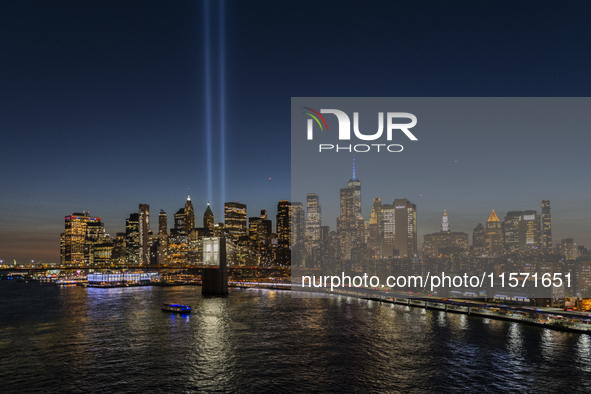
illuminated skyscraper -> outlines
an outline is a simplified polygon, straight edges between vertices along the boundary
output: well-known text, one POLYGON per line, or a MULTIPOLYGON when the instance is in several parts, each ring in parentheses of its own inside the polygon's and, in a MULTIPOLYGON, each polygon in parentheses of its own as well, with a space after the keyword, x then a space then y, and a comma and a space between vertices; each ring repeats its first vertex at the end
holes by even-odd
POLYGON ((139 207, 139 264, 149 264, 150 260, 150 255, 149 251, 150 247, 149 236, 150 229, 149 216, 149 205, 145 204, 140 204, 139 207))
POLYGON ((184 220, 185 227, 185 231, 188 235, 194 227, 195 229, 195 216, 193 206, 189 195, 186 202, 184 210, 185 219, 184 220))
POLYGON ((450 231, 450 229, 447 214, 445 209, 444 208, 444 213, 443 215, 442 222, 441 226, 440 231, 446 231, 444 232, 450 231))
POLYGON ((112 260, 112 254, 114 247, 113 240, 109 237, 105 237, 101 242, 94 243, 93 248, 93 264, 96 266, 102 266, 109 265, 112 260))
POLYGON ((161 209, 159 215, 159 230, 158 234, 161 235, 168 235, 167 224, 167 216, 166 212, 161 209))
POLYGON ((122 232, 118 232, 120 233, 116 233, 116 237, 113 243, 113 249, 111 255, 111 263, 116 264, 124 264, 126 259, 126 233, 122 232))
MULTIPOLYGON (((381 219, 380 232, 381 230, 381 255, 385 257, 392 256, 411 257, 417 254, 417 214, 416 205, 405 199, 395 199, 393 204, 382 204, 379 208, 381 219)), ((374 199, 374 206, 378 206, 374 199)))
POLYGON ((296 243, 300 243, 304 242, 305 226, 305 216, 303 207, 302 203, 298 202, 293 202, 291 210, 291 245, 295 245, 296 243))
POLYGON ((276 231, 278 236, 278 240, 281 245, 286 246, 290 246, 291 233, 291 229, 290 220, 292 211, 290 202, 286 200, 278 201, 277 209, 276 224, 276 231))
POLYGON ((361 184, 360 179, 356 178, 355 163, 355 158, 353 155, 353 166, 352 177, 347 184, 347 187, 354 190, 354 200, 353 205, 354 203, 353 213, 355 218, 359 218, 357 217, 361 216, 362 209, 361 211, 361 184))
POLYGON ((166 256, 167 262, 173 265, 188 265, 189 245, 189 234, 187 231, 185 208, 180 208, 174 215, 174 226, 171 230, 168 239, 167 258, 166 256))
POLYGON ((356 226, 357 224, 355 216, 355 192, 354 188, 340 188, 340 215, 337 219, 338 251, 338 257, 347 260, 351 260, 351 249, 354 245, 356 237, 356 226))
POLYGON ((140 237, 140 217, 139 213, 132 213, 128 219, 126 219, 126 263, 129 265, 136 265, 139 263, 140 237))
POLYGON ((211 210, 209 202, 208 202, 206 210, 204 213, 203 218, 203 227, 207 229, 211 232, 213 232, 214 222, 214 216, 212 210, 211 210))
POLYGON ((379 224, 380 228, 381 239, 380 252, 383 257, 393 257, 398 255, 398 251, 395 251, 395 214, 396 212, 394 204, 384 204, 380 206, 380 213, 381 219, 379 224))
POLYGON ((411 257, 417 254, 417 216, 416 205, 405 199, 397 199, 394 201, 395 215, 395 249, 397 249, 401 257, 411 257))
POLYGON ((515 211, 511 211, 513 212, 508 212, 504 219, 504 224, 503 228, 504 234, 504 249, 511 250, 515 251, 519 250, 519 225, 521 217, 521 212, 515 211))
POLYGON ((82 213, 75 213, 65 217, 65 231, 62 236, 63 240, 62 255, 61 262, 68 264, 78 264, 91 263, 92 258, 88 255, 92 253, 92 248, 87 246, 88 243, 92 244, 100 239, 101 235, 104 235, 104 228, 100 217, 91 217, 87 211, 82 213))
POLYGON ((244 237, 247 236, 247 222, 246 205, 235 202, 226 202, 224 207, 225 217, 225 228, 230 238, 234 243, 238 243, 240 237, 244 237))
POLYGON ((540 217, 534 209, 529 211, 523 211, 522 214, 519 229, 519 241, 520 249, 523 250, 535 249, 540 248, 541 242, 540 217))
POLYGON ((183 226, 182 230, 172 229, 168 238, 168 246, 166 258, 167 262, 173 265, 184 265, 188 264, 189 244, 189 235, 185 232, 183 226))
MULTIPOLYGON (((181 232, 186 233, 185 218, 185 212, 184 208, 180 208, 174 215, 174 230, 177 232, 181 232)), ((171 233, 172 235, 172 230, 171 233)))
POLYGON ((514 251, 523 250, 527 250, 540 247, 540 218, 535 210, 529 210, 527 211, 512 211, 508 212, 504 219, 504 224, 503 228, 504 234, 504 249, 514 251))
POLYGON ((157 264, 167 264, 168 260, 168 238, 167 219, 167 215, 162 209, 159 214, 159 232, 158 236, 157 257, 157 264))
POLYGON ((502 225, 493 208, 491 215, 488 217, 485 233, 486 250, 490 253, 501 253, 504 248, 504 239, 503 234, 502 225))
POLYGON ((249 217, 249 236, 251 243, 251 245, 256 252, 260 250, 261 243, 268 246, 270 237, 272 233, 272 221, 267 219, 266 218, 266 210, 261 210, 261 215, 258 217, 249 217))
POLYGON ((104 224, 101 222, 100 218, 96 218, 90 217, 88 212, 85 213, 88 217, 87 224, 87 228, 86 241, 92 243, 103 242, 106 235, 105 234, 104 224))
POLYGON ((373 201, 372 211, 371 211, 368 230, 369 230, 368 239, 368 243, 370 247, 374 252, 374 253, 378 254, 380 250, 381 240, 381 208, 382 210, 381 198, 374 198, 373 201))
POLYGON ((257 240, 259 243, 263 243, 268 246, 272 235, 272 221, 261 217, 257 227, 257 240))
POLYGON ((579 244, 574 242, 573 238, 565 238, 567 239, 562 239, 560 244, 558 244, 558 248, 560 255, 568 260, 576 260, 579 256, 579 244))
POLYGON ((320 226, 322 225, 321 216, 321 205, 319 202, 319 195, 315 193, 307 193, 307 198, 306 237, 313 241, 317 241, 320 240, 320 226))
POLYGON ((542 216, 542 228, 541 245, 542 249, 546 252, 550 251, 552 248, 552 236, 551 223, 550 204, 550 200, 541 200, 542 216))
POLYGON ((267 209, 261 209, 259 217, 249 217, 249 223, 248 236, 249 234, 251 248, 257 253, 261 253, 267 248, 269 244, 272 231, 272 221, 267 219, 267 209))
POLYGON ((260 223, 263 219, 260 217, 249 217, 248 220, 248 234, 251 241, 251 244, 253 248, 257 249, 258 247, 258 227, 260 223))

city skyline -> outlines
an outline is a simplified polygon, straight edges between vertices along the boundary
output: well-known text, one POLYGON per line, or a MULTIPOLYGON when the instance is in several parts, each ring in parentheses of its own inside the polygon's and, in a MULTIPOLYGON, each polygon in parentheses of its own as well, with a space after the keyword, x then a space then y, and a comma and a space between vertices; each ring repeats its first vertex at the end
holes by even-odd
MULTIPOLYGON (((467 245, 471 247, 476 246, 473 241, 474 232, 478 226, 482 225, 486 227, 487 223, 493 216, 506 226, 508 224, 507 219, 515 214, 524 215, 537 215, 536 223, 539 234, 536 243, 541 251, 544 248, 543 239, 544 228, 541 219, 543 215, 542 208, 544 207, 549 208, 549 200, 540 200, 540 210, 536 209, 523 211, 513 210, 509 210, 506 215, 499 212, 503 220, 497 218, 494 207, 487 220, 482 220, 475 224, 470 228, 462 228, 458 229, 454 224, 453 216, 451 220, 446 208, 443 211, 443 223, 440 216, 439 218, 428 219, 429 223, 435 223, 437 219, 442 233, 449 230, 453 226, 453 233, 466 233, 468 237, 467 245), (445 230, 442 228, 446 226, 445 230)), ((147 241, 148 235, 144 229, 144 221, 142 218, 149 215, 150 204, 139 204, 139 209, 137 213, 131 213, 129 218, 126 219, 127 227, 129 227, 129 220, 136 220, 138 233, 137 246, 139 255, 137 263, 144 264, 149 263, 141 257, 146 254, 150 244, 145 244, 141 235, 143 232, 147 241)), ((243 216, 245 221, 240 227, 246 229, 246 233, 240 235, 249 236, 253 236, 252 224, 254 220, 263 219, 263 213, 268 214, 266 209, 261 209, 261 216, 257 217, 248 213, 247 205, 233 202, 229 202, 225 205, 226 211, 226 215, 217 222, 213 216, 213 223, 221 223, 225 225, 227 229, 232 228, 232 224, 227 224, 228 217, 227 215, 228 209, 232 210, 236 208, 244 210, 243 216)), ((175 222, 171 227, 168 223, 166 211, 160 209, 159 220, 153 224, 148 223, 147 231, 154 235, 160 235, 164 229, 166 235, 170 229, 172 235, 173 231, 179 227, 175 222), (156 231, 152 231, 155 226, 156 231)), ((185 207, 178 211, 177 215, 182 211, 181 215, 185 218, 190 214, 193 219, 193 227, 184 230, 188 233, 195 227, 195 223, 201 223, 200 217, 203 216, 204 228, 206 217, 211 216, 210 204, 207 204, 203 214, 199 213, 193 213, 193 209, 189 213, 185 213, 187 205, 192 202, 190 196, 188 196, 185 207)), ((426 257, 425 252, 423 249, 425 236, 429 235, 438 234, 434 226, 433 229, 423 229, 417 224, 415 229, 416 233, 416 237, 413 241, 417 243, 416 249, 418 254, 422 257, 426 257)), ((100 217, 91 216, 89 211, 83 211, 79 213, 74 212, 66 216, 66 230, 71 219, 75 219, 74 215, 86 215, 96 222, 101 223, 104 228, 104 233, 115 241, 121 231, 117 231, 113 233, 106 231, 106 223, 102 222, 100 217)), ((553 241, 551 245, 553 249, 558 247, 564 239, 572 238, 578 245, 585 246, 575 234, 565 233, 563 229, 556 237, 555 226, 552 226, 553 241)), ((280 233, 286 230, 281 230, 277 227, 279 222, 271 219, 267 221, 271 227, 271 232, 281 237, 280 233)), ((277 206, 298 206, 301 211, 303 203, 285 200, 281 200, 277 202, 277 206)), ((508 250, 514 249, 509 244, 506 237, 505 232, 509 230, 505 227, 501 233, 502 237, 503 249, 508 250)), ((412 206, 415 213, 421 209, 406 199, 394 199, 390 207, 395 208, 397 201, 405 201, 412 206)), ((389 202, 379 197, 374 197, 374 207, 376 199, 381 201, 382 211, 388 207, 389 202)), ((330 227, 330 231, 338 232, 338 227, 331 227, 326 225, 322 220, 322 214, 320 218, 319 226, 330 227)), ((303 209, 303 216, 299 219, 305 224, 309 209, 303 209)), ((38 260, 37 263, 57 263, 57 261, 38 260)), ((307 237, 311 237, 311 233, 312 229, 309 228, 304 231, 307 237)), ((238 238, 232 236, 232 231, 229 231, 229 238, 237 242, 238 238)), ((3 258, 6 264, 14 259, 9 258, 3 258)), ((188 225, 183 221, 180 226, 184 228, 188 225)), ((364 220, 366 225, 371 222, 369 218, 364 220)), ((281 227, 285 227, 284 219, 282 219, 281 227)), ((308 194, 315 196, 319 200, 320 196, 313 194, 308 194)), ((309 210, 315 213, 315 208, 309 210)), ((351 186, 351 180, 347 183, 351 186)), ((256 228, 253 233, 256 235, 256 228)), ((125 231, 125 226, 121 228, 125 231)), ((28 260, 23 263, 28 264, 28 260)), ((59 239, 57 243, 59 246, 59 239)))
MULTIPOLYGON (((454 231, 465 232, 470 235, 470 240, 469 245, 472 245, 472 230, 479 224, 486 225, 486 214, 483 209, 481 218, 474 222, 475 216, 466 216, 462 211, 457 211, 445 214, 451 219, 451 223, 454 227, 454 231), (461 218, 456 222, 455 217, 461 218)), ((553 220, 555 224, 557 219, 561 225, 554 224, 552 230, 554 235, 553 242, 553 247, 556 247, 564 238, 574 238, 575 242, 583 246, 588 245, 584 241, 584 237, 569 230, 566 220, 558 216, 553 205, 553 220)), ((430 216, 423 219, 420 204, 417 210, 419 212, 418 217, 422 219, 417 221, 417 251, 421 252, 425 235, 435 232, 436 228, 435 226, 438 222, 438 218, 434 216, 430 216)), ((489 208, 497 211, 501 217, 505 217, 505 212, 509 214, 514 211, 524 211, 530 209, 537 212, 540 217, 540 227, 543 211, 542 206, 525 205, 524 207, 515 207, 509 202, 505 202, 498 206, 507 206, 507 210, 495 208, 496 207, 489 208)), ((357 188, 360 192, 361 179, 356 177, 355 160, 355 156, 351 154, 351 166, 350 171, 352 175, 348 182, 342 181, 348 188, 357 188)), ((125 228, 123 224, 108 223, 104 220, 105 232, 115 240, 116 234, 125 228)), ((330 231, 337 231, 337 224, 338 215, 335 217, 326 216, 326 212, 323 216, 321 213, 322 220, 321 225, 330 227, 330 231)), ((359 200, 366 200, 364 207, 371 207, 369 200, 380 198, 383 204, 390 204, 388 198, 368 195, 367 191, 362 194, 358 191, 358 196, 359 200)), ((162 223, 161 221, 148 223, 148 230, 156 234, 162 223)), ((358 202, 359 207, 357 215, 363 215, 365 222, 369 222, 370 216, 368 212, 371 208, 366 208, 365 215, 361 209, 362 203, 358 202)), ((29 259, 39 262, 57 262, 57 257, 50 258, 44 257, 42 259, 29 259)), ((142 224, 142 207, 148 206, 148 211, 150 204, 139 204, 140 209, 136 215, 139 215, 137 220, 142 224)), ((4 261, 23 260, 23 257, 6 256, 1 256, 4 261)), ((309 198, 315 195, 321 206, 323 200, 322 195, 314 193, 307 193, 309 198)), ((275 213, 270 215, 273 230, 275 230, 277 224, 275 218, 275 213)), ((171 227, 169 221, 173 220, 171 213, 166 223, 167 229, 174 229, 174 223, 171 227)), ((223 215, 219 217, 214 214, 214 218, 219 218, 216 222, 224 223, 225 219, 223 215)), ((253 210, 257 212, 258 208, 250 209, 245 213, 247 219, 253 216, 247 212, 253 210)), ((272 204, 270 212, 277 213, 276 204, 272 204)), ((227 202, 230 204, 244 205, 245 209, 249 205, 238 203, 238 199, 236 202, 227 202)), ((334 200, 331 204, 325 202, 325 210, 327 206, 335 206, 334 200)), ((48 253, 54 255, 59 254, 59 249, 48 253)), ((205 209, 211 211, 210 203, 206 203, 205 209)), ((307 218, 309 208, 304 208, 304 214, 307 218)), ((191 198, 188 194, 186 204, 191 202, 191 198)), ((141 246, 144 242, 140 239, 140 250, 145 250, 141 246)), ((291 204, 298 203, 303 204, 298 201, 290 201, 291 204)), ((79 210, 82 212, 91 213, 89 210, 79 210)), ((25 263, 29 260, 28 255, 24 259, 25 263)), ((260 210, 269 210, 266 206, 260 210)), ((441 208, 446 212, 450 208, 441 208)), ((56 246, 60 240, 54 240, 56 246)), ((540 204, 547 200, 541 199, 540 204)), ((393 197, 393 201, 399 197, 393 197)), ((196 216, 200 215, 198 210, 196 216)), ((143 260, 141 256, 138 259, 143 260)), ((142 229, 143 225, 138 228, 142 229)), ((166 209, 164 212, 170 211, 166 209)), ((197 223, 201 222, 197 219, 197 223)), ((158 208, 162 211, 164 209, 158 208)), ((146 253, 145 251, 140 253, 146 253)))

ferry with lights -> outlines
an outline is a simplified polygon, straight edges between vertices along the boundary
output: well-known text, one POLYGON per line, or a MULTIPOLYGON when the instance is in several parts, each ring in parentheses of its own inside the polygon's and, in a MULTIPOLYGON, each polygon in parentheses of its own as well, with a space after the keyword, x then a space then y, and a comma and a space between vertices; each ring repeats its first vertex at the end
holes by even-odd
POLYGON ((191 313, 191 307, 187 305, 175 304, 161 304, 161 310, 164 311, 170 312, 185 313, 191 313))

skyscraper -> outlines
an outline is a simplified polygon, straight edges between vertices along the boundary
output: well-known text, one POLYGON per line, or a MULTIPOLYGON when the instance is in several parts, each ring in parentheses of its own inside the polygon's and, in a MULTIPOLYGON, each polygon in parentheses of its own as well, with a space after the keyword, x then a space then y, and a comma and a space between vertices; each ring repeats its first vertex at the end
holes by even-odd
POLYGON ((361 181, 356 177, 355 166, 355 157, 353 157, 353 166, 352 177, 347 184, 347 188, 340 188, 340 215, 337 219, 338 251, 339 257, 346 260, 351 259, 351 249, 365 243, 366 233, 363 218, 361 215, 361 181))
POLYGON ((225 228, 230 238, 234 243, 238 243, 240 237, 247 236, 247 222, 246 205, 236 202, 226 202, 224 207, 225 217, 225 228))
POLYGON ((540 217, 535 210, 530 210, 528 211, 523 211, 522 214, 519 227, 519 240, 520 250, 536 249, 540 247, 541 241, 540 217))
POLYGON ((348 187, 340 189, 340 215, 337 219, 338 251, 338 257, 347 260, 351 260, 351 248, 355 246, 357 231, 357 221, 355 215, 355 189, 348 187))
POLYGON ((126 219, 126 263, 129 265, 135 265, 139 263, 140 237, 140 220, 139 213, 132 213, 128 219, 126 219))
POLYGON ((379 225, 380 225, 381 242, 380 249, 380 254, 384 257, 398 256, 398 251, 395 250, 395 204, 384 204, 380 206, 381 218, 379 225))
POLYGON ((184 221, 185 227, 185 231, 188 235, 194 227, 195 229, 195 216, 193 206, 190 197, 190 195, 188 195, 187 200, 185 204, 184 213, 185 217, 184 221))
POLYGON ((579 244, 574 242, 573 238, 565 238, 567 239, 562 239, 560 244, 558 244, 558 249, 560 254, 568 260, 576 260, 579 256, 579 244))
POLYGON ((269 245, 272 233, 272 221, 261 217, 258 223, 257 228, 257 242, 262 243, 267 246, 269 245))
POLYGON ((158 236, 157 259, 157 264, 168 264, 168 239, 167 218, 167 214, 161 209, 159 216, 159 231, 158 236))
POLYGON ((381 198, 374 198, 373 203, 372 210, 370 215, 369 224, 368 245, 373 249, 374 253, 378 254, 380 250, 381 240, 381 210, 382 206, 381 202, 381 198))
POLYGON ((214 216, 212 210, 211 210, 209 202, 208 201, 207 207, 204 213, 203 218, 203 227, 207 229, 211 232, 213 232, 214 222, 214 216))
POLYGON ((168 235, 167 224, 167 215, 165 211, 161 209, 159 215, 159 230, 158 234, 161 235, 168 235))
POLYGON ((251 244, 254 249, 257 249, 258 245, 258 235, 259 225, 262 220, 265 220, 260 217, 249 217, 248 220, 248 235, 251 241, 251 244))
POLYGON ((92 250, 88 250, 87 243, 92 243, 99 240, 101 233, 104 234, 104 228, 100 217, 91 217, 88 212, 76 213, 65 217, 65 231, 62 235, 63 243, 61 262, 69 264, 79 264, 90 263, 90 254, 92 254, 92 250))
POLYGON ((504 224, 503 228, 504 232, 504 249, 515 251, 519 250, 519 225, 521 217, 521 212, 517 211, 511 211, 507 213, 504 219, 504 224))
POLYGON ((541 200, 542 218, 542 236, 541 245, 542 249, 546 252, 550 251, 552 248, 552 238, 551 223, 550 204, 550 200, 541 200))
POLYGON ((313 241, 317 241, 320 240, 320 227, 322 223, 321 218, 321 205, 319 202, 319 195, 315 193, 307 193, 306 233, 306 237, 313 241))
POLYGON ((260 252, 261 248, 261 243, 263 248, 268 246, 270 237, 272 233, 272 221, 267 219, 266 218, 266 210, 261 210, 261 215, 258 217, 249 217, 249 224, 248 235, 250 239, 251 246, 255 251, 260 252))
POLYGON ((361 213, 362 212, 361 208, 361 182, 356 176, 355 162, 355 158, 353 155, 353 166, 352 177, 347 184, 347 187, 354 190, 354 206, 353 213, 355 218, 362 216, 361 213))
POLYGON ((475 229, 474 227, 473 234, 473 247, 475 251, 479 251, 487 249, 486 248, 486 239, 484 226, 480 223, 479 223, 475 229))
POLYGON ((121 264, 125 263, 126 255, 126 233, 122 232, 117 232, 113 244, 113 249, 111 255, 111 262, 114 264, 121 264))
POLYGON ((501 253, 504 247, 504 243, 502 225, 493 208, 492 212, 487 221, 485 233, 486 250, 490 253, 501 253))
POLYGON ((291 209, 291 245, 304 242, 305 226, 304 211, 302 203, 298 202, 293 202, 291 209))
POLYGON ((105 236, 105 232, 104 225, 99 218, 95 218, 90 216, 88 212, 86 212, 87 220, 86 241, 93 243, 103 242, 105 236))
POLYGON ((150 230, 149 219, 149 204, 140 204, 139 207, 139 264, 149 264, 150 260, 150 255, 149 251, 150 249, 149 234, 150 230))
POLYGON ((416 205, 405 199, 397 199, 394 201, 395 215, 395 247, 398 251, 401 257, 411 257, 417 254, 417 218, 416 205))
MULTIPOLYGON (((174 215, 174 228, 175 232, 181 232, 186 233, 185 216, 185 210, 184 208, 180 208, 174 215)), ((172 234, 172 229, 171 231, 171 236, 172 234)))
POLYGON ((276 225, 276 230, 278 237, 279 243, 284 246, 289 246, 291 237, 291 226, 290 222, 291 216, 291 203, 287 200, 283 200, 278 202, 277 208, 276 225))
POLYGON ((444 209, 444 213, 442 218, 442 222, 441 226, 440 231, 445 232, 451 231, 450 230, 450 225, 449 227, 448 217, 446 211, 446 209, 444 209))
POLYGON ((535 210, 528 210, 526 211, 509 211, 505 217, 503 229, 504 231, 504 249, 515 251, 536 248, 540 247, 540 218, 535 210))

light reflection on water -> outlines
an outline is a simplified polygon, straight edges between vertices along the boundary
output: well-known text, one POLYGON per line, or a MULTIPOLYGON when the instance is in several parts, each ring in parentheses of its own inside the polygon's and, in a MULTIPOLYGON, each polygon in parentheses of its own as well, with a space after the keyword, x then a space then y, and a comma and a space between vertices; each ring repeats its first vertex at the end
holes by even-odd
POLYGON ((254 289, 232 289, 228 297, 201 297, 199 286, 99 289, 10 283, 0 285, 0 379, 2 392, 34 391, 55 392, 150 392, 154 391, 247 392, 340 392, 363 391, 373 392, 494 391, 556 391, 585 392, 590 390, 591 341, 588 335, 565 333, 503 321, 345 297, 292 299, 289 292, 254 289), (176 302, 191 305, 194 313, 188 315, 164 313, 159 309, 162 302, 176 302))

